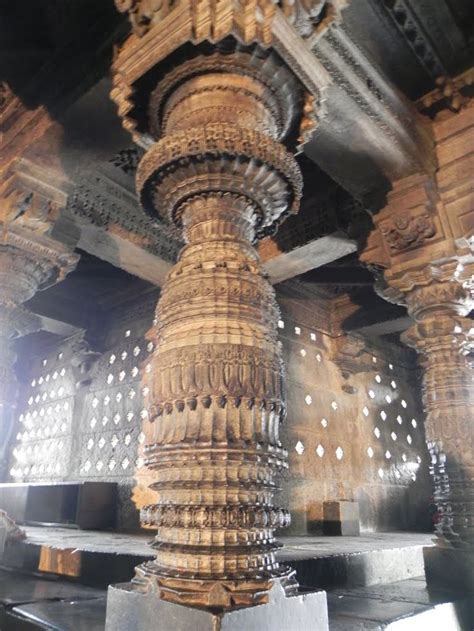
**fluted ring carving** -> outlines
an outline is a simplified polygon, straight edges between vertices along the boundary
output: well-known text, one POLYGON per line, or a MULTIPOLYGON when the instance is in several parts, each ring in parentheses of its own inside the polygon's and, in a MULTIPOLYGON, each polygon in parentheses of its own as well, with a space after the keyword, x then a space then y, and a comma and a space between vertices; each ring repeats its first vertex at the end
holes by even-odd
POLYGON ((142 160, 137 171, 137 187, 143 207, 152 215, 156 215, 156 209, 167 214, 167 218, 180 228, 182 210, 180 206, 189 198, 204 191, 227 191, 247 196, 256 204, 260 217, 260 225, 257 229, 257 237, 263 237, 282 221, 288 213, 297 213, 302 191, 302 177, 296 160, 282 145, 270 139, 267 135, 234 125, 215 123, 193 129, 167 136, 151 147, 142 160), (176 186, 175 179, 180 179, 180 185, 176 186), (254 168, 248 169, 250 162, 254 168))

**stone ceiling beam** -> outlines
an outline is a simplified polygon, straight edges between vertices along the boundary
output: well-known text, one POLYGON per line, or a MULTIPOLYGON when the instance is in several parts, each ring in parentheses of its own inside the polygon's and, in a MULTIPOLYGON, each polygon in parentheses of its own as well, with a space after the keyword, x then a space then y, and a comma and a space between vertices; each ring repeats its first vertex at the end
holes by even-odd
POLYGON ((69 337, 82 331, 83 330, 66 322, 64 322, 49 317, 43 316, 39 316, 39 326, 40 330, 57 335, 61 337, 69 337))
POLYGON ((413 319, 407 315, 403 315, 398 317, 388 319, 381 322, 377 322, 366 326, 361 326, 352 328, 347 326, 347 329, 352 333, 357 333, 368 338, 396 333, 400 333, 408 329, 413 323, 413 319))
POLYGON ((309 90, 316 94, 321 107, 318 111, 316 128, 305 148, 305 153, 335 180, 357 198, 375 204, 389 187, 389 181, 408 175, 421 168, 433 171, 435 162, 431 128, 418 113, 415 107, 396 90, 345 31, 343 24, 329 24, 323 31, 316 29, 303 39, 295 28, 277 9, 272 28, 276 48, 284 59, 292 51, 298 61, 291 66, 309 90))
POLYGON ((148 251, 142 245, 133 242, 134 235, 118 227, 116 234, 113 229, 105 230, 92 224, 83 223, 80 227, 80 236, 78 242, 78 247, 91 254, 131 274, 160 287, 164 284, 167 273, 172 268, 172 263, 148 251))
POLYGON ((343 232, 336 232, 309 242, 288 252, 277 254, 268 259, 264 259, 263 268, 268 274, 273 285, 295 277, 325 265, 352 253, 357 251, 357 245, 355 241, 350 239, 343 232))

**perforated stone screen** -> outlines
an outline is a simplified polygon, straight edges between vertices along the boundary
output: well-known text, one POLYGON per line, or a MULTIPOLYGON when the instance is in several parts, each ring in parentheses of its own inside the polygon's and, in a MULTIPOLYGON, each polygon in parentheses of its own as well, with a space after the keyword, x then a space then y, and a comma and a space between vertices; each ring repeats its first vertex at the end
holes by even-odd
MULTIPOLYGON (((281 296, 282 314, 278 326, 286 369, 287 419, 282 428, 282 439, 290 454, 290 471, 283 481, 283 496, 280 503, 291 508, 294 533, 317 532, 321 525, 323 501, 338 499, 357 500, 360 505, 362 527, 373 529, 418 527, 426 518, 430 492, 418 383, 414 367, 398 363, 384 349, 374 352, 368 366, 350 378, 352 394, 342 389, 347 382, 332 359, 334 340, 322 330, 326 324, 313 304, 302 305, 281 296)), ((154 344, 145 337, 153 318, 154 300, 147 300, 131 308, 115 311, 103 325, 106 334, 100 343, 102 350, 90 372, 83 375, 77 341, 69 340, 30 360, 28 381, 23 384, 10 467, 11 478, 18 481, 107 480, 118 482, 120 491, 119 527, 130 528, 138 525, 137 507, 151 500, 151 492, 146 490, 150 478, 144 466, 143 449, 149 425, 147 407, 148 393, 141 376, 150 369, 148 359, 154 344)))

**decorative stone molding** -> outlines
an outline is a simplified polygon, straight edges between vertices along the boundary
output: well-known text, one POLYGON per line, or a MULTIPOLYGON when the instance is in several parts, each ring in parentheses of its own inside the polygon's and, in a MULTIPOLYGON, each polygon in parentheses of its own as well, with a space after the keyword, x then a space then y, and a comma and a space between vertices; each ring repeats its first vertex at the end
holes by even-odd
POLYGON ((373 366, 372 358, 367 350, 367 342, 363 339, 348 335, 342 335, 331 340, 333 346, 331 356, 332 361, 338 366, 344 379, 347 381, 342 388, 347 394, 354 394, 358 391, 353 385, 349 383, 350 378, 355 374, 372 370, 373 366))
POLYGON ((339 24, 342 18, 342 11, 348 4, 350 0, 299 0, 293 1, 285 0, 281 0, 280 5, 284 14, 302 37, 305 38, 315 35, 321 36, 333 25, 339 24))
POLYGON ((468 92, 474 83, 474 68, 470 68, 463 73, 454 78, 443 76, 436 78, 436 88, 432 91, 420 98, 417 102, 418 108, 425 114, 437 113, 447 108, 453 112, 457 112, 472 105, 472 100, 469 96, 468 92))
POLYGON ((253 4, 247 4, 239 0, 226 0, 217 6, 208 0, 199 3, 194 0, 180 0, 176 2, 156 0, 116 0, 115 4, 120 12, 127 13, 134 33, 139 38, 143 38, 155 27, 171 21, 176 14, 176 9, 184 8, 188 14, 194 39, 198 40, 203 37, 216 41, 224 39, 226 35, 234 31, 245 44, 261 37, 266 44, 270 43, 270 21, 274 11, 274 4, 269 0, 260 0, 253 4))
POLYGON ((98 360, 101 356, 101 352, 94 351, 86 337, 86 332, 81 332, 69 340, 67 345, 71 353, 71 365, 74 373, 75 383, 77 389, 83 388, 89 386, 95 375, 95 370, 98 360))

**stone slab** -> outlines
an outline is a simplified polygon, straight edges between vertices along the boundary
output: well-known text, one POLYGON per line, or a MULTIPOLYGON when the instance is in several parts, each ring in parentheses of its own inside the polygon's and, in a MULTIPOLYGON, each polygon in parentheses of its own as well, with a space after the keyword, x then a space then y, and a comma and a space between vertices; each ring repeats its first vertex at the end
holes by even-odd
POLYGON ((107 606, 106 631, 148 631, 152 629, 160 631, 248 631, 328 631, 328 615, 325 591, 306 593, 287 598, 281 585, 277 581, 271 591, 268 604, 234 610, 220 614, 214 614, 200 609, 183 606, 161 600, 156 592, 142 594, 133 589, 130 584, 111 586, 108 593, 107 606))
POLYGON ((48 629, 52 631, 104 631, 106 608, 106 597, 100 599, 76 601, 42 602, 13 607, 12 614, 18 618, 18 623, 25 620, 38 625, 42 629, 48 629))
MULTIPOLYGON (((428 546, 432 545, 433 533, 401 532, 383 532, 373 533, 363 532, 360 537, 298 536, 282 536, 278 538, 284 546, 277 554, 281 562, 303 557, 307 558, 366 552, 391 549, 428 546)), ((132 533, 81 531, 58 527, 45 527, 24 526, 27 537, 25 545, 43 546, 43 545, 60 549, 67 549, 71 548, 93 552, 134 555, 138 557, 153 557, 149 544, 154 535, 152 531, 145 533, 132 533)))
MULTIPOLYGON (((432 535, 417 533, 362 533, 360 537, 299 536, 279 538, 284 545, 277 553, 278 560, 295 567, 299 583, 311 589, 321 589, 361 585, 368 585, 407 579, 424 573, 423 548, 431 543, 432 535)), ((43 548, 70 551, 73 555, 81 557, 81 581, 105 588, 108 584, 127 582, 132 578, 135 566, 153 557, 152 551, 148 544, 153 534, 133 534, 72 530, 64 528, 39 528, 26 526, 25 530, 27 537, 26 541, 6 547, 2 564, 30 571, 38 570, 40 554, 43 548)))
POLYGON ((470 551, 465 549, 452 549, 435 546, 423 549, 425 572, 428 585, 433 586, 449 587, 474 592, 474 551, 470 551))
POLYGON ((93 588, 71 582, 52 580, 10 572, 0 571, 0 604, 7 606, 11 606, 38 601, 53 600, 88 600, 103 597, 105 592, 93 588))
POLYGON ((380 585, 374 585, 366 587, 355 587, 348 589, 337 589, 332 591, 331 594, 356 597, 375 600, 381 603, 392 601, 411 603, 415 603, 423 605, 434 605, 455 600, 462 596, 466 595, 451 589, 435 588, 428 588, 424 575, 423 577, 380 585))
POLYGON ((434 631, 470 631, 473 627, 473 601, 467 594, 450 590, 428 588, 423 576, 415 579, 362 588, 353 588, 349 590, 337 590, 328 593, 328 602, 330 626, 331 631, 371 631, 377 629, 387 629, 393 631, 420 631, 425 628, 434 631))
POLYGON ((313 589, 319 588, 330 589, 341 587, 349 587, 382 584, 398 580, 405 580, 422 574, 424 570, 422 545, 403 548, 389 548, 367 551, 319 556, 315 554, 312 558, 303 557, 291 559, 291 565, 296 571, 297 579, 303 587, 313 589))
POLYGON ((447 631, 472 631, 472 618, 468 603, 465 601, 453 603, 444 603, 417 613, 392 620, 381 622, 368 619, 357 619, 347 615, 335 615, 330 617, 330 631, 447 631))

